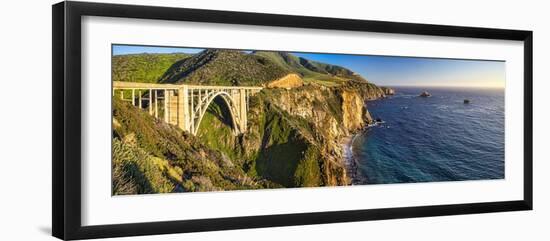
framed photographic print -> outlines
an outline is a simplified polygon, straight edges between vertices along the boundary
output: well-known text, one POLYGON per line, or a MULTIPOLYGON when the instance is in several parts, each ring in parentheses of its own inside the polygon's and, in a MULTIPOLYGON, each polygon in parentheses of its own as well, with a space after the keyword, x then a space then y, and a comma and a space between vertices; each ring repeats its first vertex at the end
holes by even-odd
POLYGON ((53 235, 62 239, 78 239, 265 227, 525 210, 532 210, 532 31, 527 31, 252 13, 79 2, 62 2, 53 6, 53 235))

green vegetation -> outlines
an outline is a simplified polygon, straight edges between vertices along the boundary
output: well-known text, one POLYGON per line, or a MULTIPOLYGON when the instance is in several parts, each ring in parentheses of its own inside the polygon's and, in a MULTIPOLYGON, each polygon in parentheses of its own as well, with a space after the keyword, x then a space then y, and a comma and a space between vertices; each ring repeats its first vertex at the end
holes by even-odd
POLYGON ((209 49, 197 54, 190 58, 179 61, 167 70, 159 82, 166 83, 189 83, 215 85, 262 85, 292 73, 299 74, 308 83, 315 83, 327 86, 336 86, 351 80, 367 82, 364 78, 350 70, 343 67, 318 62, 309 60, 284 52, 274 52, 258 51, 248 54, 241 51, 229 50, 215 50, 209 49))
POLYGON ((266 124, 262 141, 262 145, 259 157, 256 163, 256 173, 265 178, 272 180, 285 186, 294 186, 294 174, 299 161, 302 157, 302 152, 307 148, 307 144, 299 135, 296 129, 292 128, 285 117, 282 116, 280 112, 273 110, 266 113, 266 124))
POLYGON ((190 58, 175 64, 165 73, 160 82, 163 83, 190 83, 210 85, 244 85, 257 86, 285 76, 288 72, 263 57, 247 54, 240 51, 226 50, 210 50, 210 49, 199 53, 190 58))
POLYGON ((340 66, 327 64, 309 60, 284 52, 262 51, 256 51, 253 55, 261 56, 268 59, 282 68, 288 71, 300 74, 305 81, 308 82, 321 84, 327 86, 335 86, 350 80, 362 81, 367 82, 364 78, 350 70, 340 66))
POLYGON ((117 55, 112 57, 112 80, 115 81, 140 82, 151 83, 156 83, 171 66, 178 61, 180 61, 191 56, 183 53, 163 54, 149 54, 145 53, 143 54, 117 55))
POLYGON ((284 112, 282 112, 272 105, 268 104, 266 107, 266 119, 263 138, 259 156, 256 162, 256 173, 263 177, 288 187, 311 186, 318 186, 320 183, 320 178, 318 158, 318 150, 302 136, 302 131, 307 131, 311 128, 308 123, 299 117, 293 117, 284 112))
POLYGON ((350 80, 366 82, 364 78, 350 70, 343 67, 318 62, 299 57, 285 52, 258 51, 248 54, 241 51, 209 49, 193 55, 183 53, 161 54, 140 54, 118 55, 112 57, 112 75, 113 81, 143 82, 152 83, 187 83, 217 85, 262 85, 291 73, 299 74, 306 83, 314 83, 330 87, 334 87, 344 84, 350 80))
POLYGON ((239 138, 234 133, 233 128, 233 124, 230 112, 224 101, 220 98, 215 98, 208 108, 200 124, 197 136, 201 141, 203 143, 213 149, 224 153, 233 160, 239 160, 242 154, 239 142, 239 138))
POLYGON ((113 194, 125 194, 171 192, 202 191, 229 190, 243 189, 272 188, 281 186, 266 180, 256 180, 245 173, 240 165, 233 162, 226 154, 206 146, 200 140, 176 127, 156 120, 145 112, 134 107, 130 104, 114 98, 113 103, 114 113, 113 126, 113 194))
POLYGON ((315 146, 310 146, 305 152, 303 157, 301 161, 299 162, 294 175, 295 184, 296 186, 313 187, 319 186, 322 184, 321 181, 320 163, 319 160, 321 160, 320 150, 315 146))
POLYGON ((134 145, 122 141, 118 139, 113 139, 113 157, 112 161, 113 179, 113 195, 140 193, 158 193, 171 192, 174 187, 173 183, 168 180, 166 176, 163 175, 163 170, 156 165, 153 157, 148 155, 145 151, 134 145))
POLYGON ((263 51, 256 51, 252 54, 259 56, 261 56, 268 59, 289 72, 295 72, 303 76, 310 76, 316 74, 316 73, 308 69, 304 66, 300 64, 300 58, 294 55, 285 52, 263 51))

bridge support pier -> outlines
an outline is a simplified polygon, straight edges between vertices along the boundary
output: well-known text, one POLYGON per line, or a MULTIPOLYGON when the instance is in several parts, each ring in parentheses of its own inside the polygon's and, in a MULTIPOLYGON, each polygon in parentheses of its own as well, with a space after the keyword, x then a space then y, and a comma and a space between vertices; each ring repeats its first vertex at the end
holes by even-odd
POLYGON ((247 111, 246 107, 247 105, 246 94, 246 90, 242 89, 244 90, 239 90, 239 118, 241 122, 240 125, 240 132, 242 133, 246 132, 247 128, 247 111))
POLYGON ((191 131, 189 117, 190 117, 189 110, 189 91, 188 87, 184 85, 184 86, 178 89, 178 127, 185 131, 191 131))

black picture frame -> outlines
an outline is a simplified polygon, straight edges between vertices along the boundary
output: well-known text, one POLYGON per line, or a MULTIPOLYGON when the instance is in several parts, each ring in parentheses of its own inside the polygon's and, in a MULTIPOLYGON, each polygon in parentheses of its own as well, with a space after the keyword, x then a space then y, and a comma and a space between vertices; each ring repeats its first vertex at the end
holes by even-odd
POLYGON ((532 102, 532 73, 533 35, 532 31, 436 25, 299 16, 190 9, 80 2, 61 2, 52 6, 53 25, 52 44, 53 80, 52 161, 53 184, 52 207, 52 235, 61 239, 80 239, 159 234, 299 225, 435 216, 526 210, 532 210, 533 199, 532 184, 532 102), (471 38, 524 41, 524 147, 524 194, 522 200, 515 200, 492 202, 376 209, 258 216, 155 222, 120 224, 92 226, 81 226, 81 140, 82 136, 81 129, 81 20, 82 16, 98 16, 143 19, 149 19, 270 26, 309 28, 314 29, 342 30, 435 36, 466 37, 471 38))

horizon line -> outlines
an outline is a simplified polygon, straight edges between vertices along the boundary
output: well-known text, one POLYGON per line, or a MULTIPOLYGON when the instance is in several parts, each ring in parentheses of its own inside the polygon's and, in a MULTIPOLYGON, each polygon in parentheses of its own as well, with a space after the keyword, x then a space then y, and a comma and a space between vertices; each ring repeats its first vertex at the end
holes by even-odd
POLYGON ((501 89, 505 89, 505 86, 469 86, 449 85, 402 85, 388 84, 388 85, 371 82, 369 82, 377 85, 381 87, 415 87, 424 88, 422 87, 429 88, 476 88, 482 88, 501 89))

